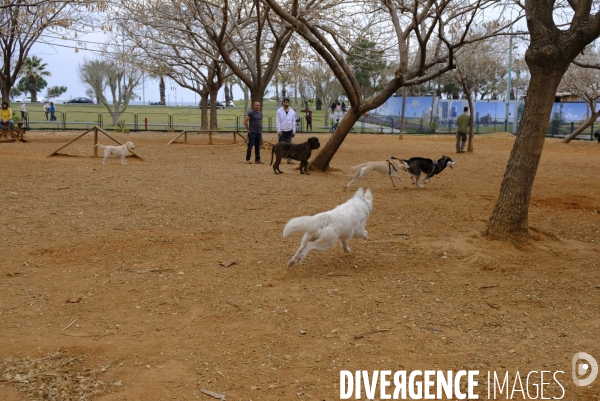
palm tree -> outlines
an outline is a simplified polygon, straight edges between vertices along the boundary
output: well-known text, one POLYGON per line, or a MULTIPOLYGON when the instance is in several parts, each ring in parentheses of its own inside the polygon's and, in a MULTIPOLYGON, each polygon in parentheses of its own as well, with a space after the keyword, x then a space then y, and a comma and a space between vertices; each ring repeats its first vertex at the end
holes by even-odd
POLYGON ((43 89, 46 85, 46 81, 41 77, 47 76, 51 76, 50 72, 46 70, 48 64, 42 62, 42 59, 34 55, 25 59, 23 66, 22 73, 25 83, 26 90, 31 93, 31 101, 34 102, 37 100, 37 93, 43 89))

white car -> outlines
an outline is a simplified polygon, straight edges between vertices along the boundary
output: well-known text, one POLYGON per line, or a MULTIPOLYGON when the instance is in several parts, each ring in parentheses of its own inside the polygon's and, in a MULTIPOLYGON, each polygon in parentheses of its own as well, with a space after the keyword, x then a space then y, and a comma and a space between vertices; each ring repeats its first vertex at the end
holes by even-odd
POLYGON ((68 101, 67 100, 62 98, 56 97, 52 98, 50 98, 49 97, 48 102, 53 102, 55 104, 64 104, 68 101))
MULTIPOLYGON (((24 98, 15 100, 16 103, 31 103, 31 97, 26 97, 24 98)), ((37 97, 36 100, 37 103, 43 103, 44 100, 43 97, 37 97)))

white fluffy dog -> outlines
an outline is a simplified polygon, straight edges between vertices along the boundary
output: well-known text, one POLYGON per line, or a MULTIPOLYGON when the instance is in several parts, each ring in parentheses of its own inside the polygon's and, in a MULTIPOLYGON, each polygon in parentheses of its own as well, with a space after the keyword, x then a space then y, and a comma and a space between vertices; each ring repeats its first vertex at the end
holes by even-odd
POLYGON ((350 168, 351 171, 357 170, 357 172, 353 179, 343 187, 346 189, 352 184, 365 178, 373 171, 389 176, 395 188, 394 178, 401 179, 396 173, 400 170, 405 170, 405 166, 395 157, 391 156, 390 160, 367 162, 350 168))
POLYGON ((301 263, 311 250, 324 251, 329 249, 339 240, 344 252, 351 252, 346 242, 355 237, 368 238, 368 232, 364 229, 373 205, 373 197, 369 188, 365 192, 361 186, 348 201, 332 210, 311 216, 304 216, 291 219, 286 225, 283 232, 284 237, 296 232, 305 232, 301 244, 293 258, 289 261, 287 266, 291 268, 294 264, 301 263))
POLYGON ((103 164, 108 164, 108 159, 111 154, 121 158, 121 164, 123 165, 127 164, 125 158, 130 151, 136 148, 132 142, 129 141, 124 144, 119 146, 104 145, 98 144, 95 146, 104 151, 104 155, 103 164))

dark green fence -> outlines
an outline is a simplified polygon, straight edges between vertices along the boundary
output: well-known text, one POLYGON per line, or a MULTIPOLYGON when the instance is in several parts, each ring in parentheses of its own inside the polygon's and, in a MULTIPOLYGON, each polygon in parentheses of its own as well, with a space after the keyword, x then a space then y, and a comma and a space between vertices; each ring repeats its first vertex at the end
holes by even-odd
MULTIPOLYGON (((96 125, 105 129, 118 129, 117 124, 113 124, 112 116, 109 112, 75 111, 55 112, 56 121, 51 121, 51 116, 40 110, 33 110, 26 113, 27 119, 25 125, 27 129, 55 129, 59 130, 78 129, 89 129, 96 125)), ((138 113, 126 112, 119 115, 119 121, 123 127, 133 131, 167 131, 200 130, 200 119, 198 115, 179 113, 162 113, 142 112, 138 113)), ((404 134, 447 134, 454 135, 456 131, 456 119, 405 118, 404 134)), ((383 116, 372 116, 362 118, 354 124, 351 132, 367 134, 399 134, 401 125, 401 119, 397 117, 383 116)), ((502 120, 481 119, 475 122, 475 134, 483 134, 503 131, 517 133, 514 119, 502 120)), ((322 121, 313 120, 312 129, 308 130, 304 116, 297 119, 296 132, 334 132, 340 116, 332 115, 328 117, 328 122, 324 126, 322 121)), ((548 137, 564 137, 575 131, 583 121, 573 121, 551 120, 547 132, 548 137)), ((226 131, 244 131, 244 115, 235 116, 233 125, 225 125, 218 129, 226 131)), ((276 132, 275 115, 265 115, 263 121, 263 131, 269 133, 276 132)), ((577 139, 593 139, 595 128, 593 124, 579 135, 577 139)))

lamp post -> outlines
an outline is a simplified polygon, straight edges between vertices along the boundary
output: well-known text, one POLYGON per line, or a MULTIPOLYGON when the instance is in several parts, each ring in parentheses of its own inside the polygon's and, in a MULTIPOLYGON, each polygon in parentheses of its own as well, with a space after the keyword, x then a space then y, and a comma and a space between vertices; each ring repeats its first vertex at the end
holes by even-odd
POLYGON ((177 95, 176 91, 177 87, 176 86, 172 86, 169 88, 175 92, 174 95, 175 95, 174 98, 175 104, 177 104, 177 95))
POLYGON ((169 106, 170 102, 170 94, 167 94, 168 98, 167 102, 167 106, 169 106))
POLYGON ((505 132, 508 132, 508 120, 509 114, 510 96, 512 88, 511 89, 512 82, 511 78, 512 68, 512 47, 513 49, 512 40, 512 36, 510 36, 509 41, 509 58, 508 71, 507 94, 506 102, 505 123, 505 132))

